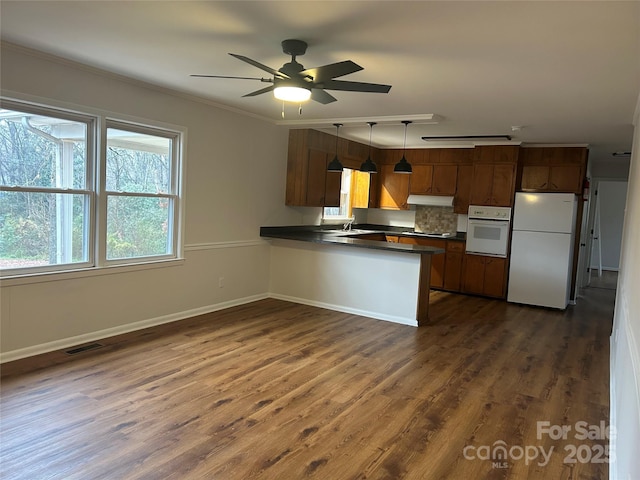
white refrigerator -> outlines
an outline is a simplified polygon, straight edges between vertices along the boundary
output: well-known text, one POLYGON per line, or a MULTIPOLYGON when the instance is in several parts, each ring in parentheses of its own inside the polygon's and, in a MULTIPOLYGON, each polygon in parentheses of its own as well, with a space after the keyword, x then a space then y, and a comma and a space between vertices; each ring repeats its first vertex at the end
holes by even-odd
POLYGON ((562 309, 566 308, 570 299, 571 277, 577 203, 577 195, 562 193, 533 193, 517 192, 515 201, 507 299, 510 302, 562 309))

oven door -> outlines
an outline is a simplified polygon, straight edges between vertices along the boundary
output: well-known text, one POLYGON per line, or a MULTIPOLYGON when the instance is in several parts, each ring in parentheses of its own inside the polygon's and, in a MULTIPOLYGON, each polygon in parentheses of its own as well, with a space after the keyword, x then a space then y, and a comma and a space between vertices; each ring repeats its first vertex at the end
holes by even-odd
POLYGON ((506 257, 507 253, 509 229, 509 221, 497 220, 486 220, 469 218, 468 223, 466 247, 466 253, 502 257, 506 257))

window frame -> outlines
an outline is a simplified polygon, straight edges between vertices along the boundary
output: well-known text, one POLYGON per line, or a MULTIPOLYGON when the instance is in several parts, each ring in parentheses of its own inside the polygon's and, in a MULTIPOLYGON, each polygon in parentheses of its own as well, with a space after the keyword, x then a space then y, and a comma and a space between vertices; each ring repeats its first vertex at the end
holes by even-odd
POLYGON ((180 216, 178 211, 180 203, 180 175, 179 160, 181 155, 179 151, 180 141, 180 134, 174 131, 113 118, 106 118, 104 127, 101 131, 101 150, 100 179, 98 189, 103 194, 99 196, 99 209, 102 214, 97 216, 101 224, 98 229, 106 234, 99 237, 98 248, 101 263, 107 266, 140 263, 141 260, 160 261, 175 259, 179 248, 178 237, 175 233, 176 221, 180 216), (171 140, 170 163, 170 172, 169 193, 152 193, 122 192, 107 190, 106 185, 107 147, 107 133, 109 128, 166 138, 171 140), (170 240, 169 253, 158 255, 111 259, 107 258, 106 236, 108 216, 107 210, 109 197, 167 198, 172 206, 169 212, 169 220, 173 234, 170 240))
POLYGON ((32 267, 0 268, 0 278, 4 280, 55 274, 71 274, 81 272, 107 273, 119 267, 139 268, 160 266, 184 260, 184 193, 186 128, 161 122, 87 108, 80 109, 63 106, 52 101, 36 102, 14 97, 0 96, 0 107, 8 109, 86 123, 86 146, 85 189, 34 187, 0 186, 2 191, 35 191, 39 192, 89 195, 85 205, 84 222, 87 261, 32 267), (106 191, 106 168, 107 128, 117 128, 171 139, 171 170, 170 191, 166 194, 137 194, 106 191), (170 252, 166 254, 117 259, 108 259, 106 250, 107 202, 109 195, 140 196, 148 197, 169 198, 173 207, 168 215, 172 231, 169 237, 170 252))

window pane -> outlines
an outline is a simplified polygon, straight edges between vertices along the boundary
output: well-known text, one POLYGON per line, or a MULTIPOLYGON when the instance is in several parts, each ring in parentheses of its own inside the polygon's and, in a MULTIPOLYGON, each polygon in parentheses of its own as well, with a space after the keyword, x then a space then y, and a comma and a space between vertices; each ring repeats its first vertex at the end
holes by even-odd
POLYGON ((86 181, 86 146, 87 124, 80 122, 4 109, 0 109, 0 184, 8 186, 49 187, 84 189, 86 181))
POLYGON ((107 190, 121 192, 152 193, 170 193, 171 151, 171 138, 150 135, 129 131, 107 128, 107 162, 106 185, 107 190))
POLYGON ((87 218, 89 195, 61 194, 1 191, 0 196, 0 268, 21 268, 33 266, 43 266, 84 262, 88 260, 86 232, 84 225, 87 218))
POLYGON ((172 237, 171 213, 172 207, 172 200, 167 198, 155 198, 120 196, 109 196, 107 204, 107 259, 122 259, 146 256, 163 255, 172 253, 170 241, 172 237))

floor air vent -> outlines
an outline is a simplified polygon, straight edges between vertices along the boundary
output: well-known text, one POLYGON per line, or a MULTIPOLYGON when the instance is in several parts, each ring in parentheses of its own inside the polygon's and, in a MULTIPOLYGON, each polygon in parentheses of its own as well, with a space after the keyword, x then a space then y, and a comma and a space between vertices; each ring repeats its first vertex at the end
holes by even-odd
POLYGON ((91 350, 101 348, 105 345, 103 345, 99 343, 92 343, 86 345, 75 347, 71 349, 65 351, 65 353, 69 355, 73 355, 77 354, 91 350))

